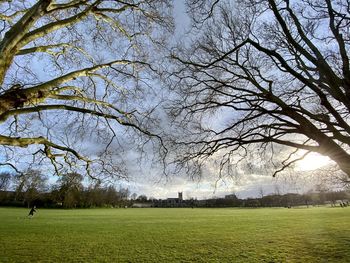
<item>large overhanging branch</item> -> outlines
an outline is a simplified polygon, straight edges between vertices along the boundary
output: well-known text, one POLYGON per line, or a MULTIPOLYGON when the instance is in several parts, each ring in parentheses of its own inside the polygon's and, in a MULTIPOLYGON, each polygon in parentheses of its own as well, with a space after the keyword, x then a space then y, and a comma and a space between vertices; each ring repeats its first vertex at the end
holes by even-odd
MULTIPOLYGON (((98 12, 95 14, 103 15, 103 9, 98 11, 97 5, 104 1, 98 0, 88 4, 89 1, 73 1, 67 4, 52 4, 52 0, 41 0, 26 12, 20 20, 7 31, 4 38, 0 43, 0 53, 3 57, 0 61, 0 84, 3 80, 6 72, 12 62, 14 56, 26 54, 34 52, 36 50, 41 51, 46 51, 49 46, 28 48, 20 51, 20 49, 30 43, 45 36, 54 31, 76 24, 86 18, 91 13, 98 12), (43 15, 52 13, 52 12, 82 6, 87 6, 84 10, 68 18, 63 19, 50 23, 44 25, 31 31, 30 30, 33 26, 43 15)), ((106 12, 111 12, 120 13, 124 11, 128 8, 135 8, 134 5, 125 3, 122 8, 111 8, 106 12)), ((119 30, 123 31, 126 35, 126 32, 120 25, 119 30)), ((113 18, 109 18, 109 22, 113 22, 113 18)), ((118 22, 114 19, 114 23, 118 24, 118 22)))
POLYGON ((20 49, 16 55, 26 55, 37 52, 45 52, 49 54, 56 55, 58 54, 56 52, 55 54, 52 50, 51 52, 52 49, 61 48, 72 47, 70 44, 66 43, 60 43, 58 44, 48 45, 31 47, 31 48, 20 49))
POLYGON ((6 112, 15 108, 22 107, 25 105, 30 105, 37 104, 44 101, 52 95, 55 95, 56 91, 55 88, 69 81, 75 80, 76 78, 85 76, 89 76, 90 73, 101 69, 110 67, 114 65, 128 65, 132 64, 149 65, 141 61, 120 60, 116 60, 108 63, 101 64, 87 68, 77 70, 56 78, 41 84, 29 88, 23 89, 11 89, 7 91, 0 95, 0 115, 3 116, 1 119, 5 121, 4 116, 6 116, 6 112))
POLYGON ((87 8, 83 11, 71 17, 61 20, 47 24, 34 30, 29 32, 25 35, 24 35, 19 44, 21 47, 26 45, 31 42, 44 36, 47 35, 52 32, 71 25, 75 24, 88 16, 90 11, 93 10, 94 6, 99 2, 101 1, 96 1, 96 2, 87 8))
POLYGON ((49 8, 48 9, 49 12, 51 12, 59 10, 66 10, 70 8, 74 8, 86 5, 88 4, 89 0, 74 0, 67 3, 58 4, 56 3, 51 4, 49 8))
POLYGON ((21 48, 18 44, 22 39, 24 35, 28 32, 37 21, 37 20, 41 18, 45 12, 51 1, 44 0, 39 1, 22 16, 20 20, 7 31, 4 37, 0 43, 0 53, 2 58, 0 60, 0 83, 2 84, 6 73, 12 62, 13 58, 17 52, 21 48))
POLYGON ((52 153, 51 148, 64 152, 67 152, 71 154, 79 160, 85 163, 86 170, 89 175, 91 175, 90 166, 91 160, 81 155, 73 149, 69 147, 56 144, 47 139, 43 137, 33 137, 29 138, 23 137, 18 138, 0 135, 0 144, 7 146, 27 147, 31 145, 44 145, 44 150, 42 151, 45 155, 50 161, 54 167, 57 174, 60 174, 57 164, 56 157, 63 157, 67 163, 71 166, 72 165, 65 154, 56 154, 52 153))
MULTIPOLYGON (((146 135, 157 137, 161 139, 158 135, 153 134, 143 129, 136 124, 134 123, 129 122, 115 115, 106 113, 100 112, 86 108, 82 108, 66 105, 60 105, 54 104, 52 105, 40 105, 33 107, 28 107, 9 111, 3 116, 0 115, 0 119, 2 117, 8 118, 10 116, 18 115, 23 114, 34 113, 42 111, 51 110, 62 110, 69 111, 86 114, 90 114, 95 116, 104 118, 108 119, 112 119, 116 121, 120 124, 124 126, 132 127, 138 130, 146 135)), ((124 117, 128 117, 127 113, 124 117)))
MULTIPOLYGON (((112 114, 105 113, 85 108, 82 108, 65 105, 40 105, 34 107, 17 109, 8 112, 6 117, 21 115, 21 114, 38 113, 42 111, 46 111, 55 110, 53 111, 61 110, 96 116, 100 118, 112 120, 116 121, 120 125, 131 128, 138 131, 147 136, 156 138, 160 143, 164 151, 167 152, 167 149, 165 145, 161 136, 153 133, 142 127, 137 123, 132 123, 129 115, 124 115, 125 119, 112 114)), ((71 148, 58 145, 53 143, 42 137, 34 138, 13 138, 5 136, 0 136, 0 145, 9 145, 13 146, 26 147, 33 144, 40 144, 57 149, 62 151, 66 151, 72 154, 79 159, 86 162, 86 168, 89 168, 89 166, 93 161, 89 160, 88 158, 81 155, 78 152, 71 148)), ((52 164, 54 164, 54 156, 45 151, 46 156, 51 160, 52 164)), ((58 169, 55 167, 56 172, 58 173, 58 169)))

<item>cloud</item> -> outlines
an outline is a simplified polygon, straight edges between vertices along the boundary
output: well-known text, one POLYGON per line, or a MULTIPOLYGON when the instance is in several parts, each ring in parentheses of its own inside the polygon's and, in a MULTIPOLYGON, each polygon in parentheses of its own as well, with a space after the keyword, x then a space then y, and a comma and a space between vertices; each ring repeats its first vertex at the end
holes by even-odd
POLYGON ((122 182, 123 187, 128 187, 132 193, 137 193, 138 195, 145 194, 146 196, 158 199, 162 198, 177 197, 178 192, 183 192, 184 199, 194 198, 201 199, 217 197, 224 197, 225 195, 234 193, 242 198, 259 196, 260 190, 263 189, 264 193, 267 194, 273 193, 277 185, 279 185, 277 188, 281 191, 287 191, 286 187, 282 187, 284 181, 275 179, 270 176, 255 174, 249 174, 236 178, 224 178, 218 179, 215 168, 206 169, 207 173, 203 173, 201 178, 192 179, 185 175, 179 175, 164 176, 159 168, 155 167, 134 165, 133 167, 129 167, 128 171, 130 174, 130 181, 126 182, 127 181, 122 182))

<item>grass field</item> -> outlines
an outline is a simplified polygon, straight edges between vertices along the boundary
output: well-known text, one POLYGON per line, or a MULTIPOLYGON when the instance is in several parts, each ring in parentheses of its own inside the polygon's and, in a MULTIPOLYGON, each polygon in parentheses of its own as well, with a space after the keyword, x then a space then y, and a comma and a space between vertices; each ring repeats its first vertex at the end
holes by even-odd
POLYGON ((48 210, 40 209, 33 219, 25 219, 28 209, 0 208, 0 262, 350 262, 350 208, 324 208, 294 209, 101 209, 71 210, 48 210))

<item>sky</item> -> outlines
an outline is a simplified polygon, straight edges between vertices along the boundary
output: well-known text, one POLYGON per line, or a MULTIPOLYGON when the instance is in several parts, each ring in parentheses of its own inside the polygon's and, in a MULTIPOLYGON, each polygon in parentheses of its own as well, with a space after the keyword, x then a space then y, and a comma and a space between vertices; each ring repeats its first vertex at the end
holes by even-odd
POLYGON ((182 192, 185 199, 193 198, 200 199, 219 197, 234 193, 240 198, 258 197, 262 195, 275 194, 283 194, 291 192, 301 194, 313 189, 318 183, 318 168, 327 165, 330 161, 325 157, 314 155, 298 164, 294 170, 283 173, 274 178, 271 174, 247 173, 231 178, 223 178, 218 181, 218 176, 215 172, 204 174, 201 178, 191 179, 184 175, 170 176, 166 178, 158 171, 149 171, 145 170, 139 171, 130 171, 130 182, 122 182, 122 186, 128 188, 139 195, 144 194, 149 197, 160 198, 177 197, 177 192, 182 192))

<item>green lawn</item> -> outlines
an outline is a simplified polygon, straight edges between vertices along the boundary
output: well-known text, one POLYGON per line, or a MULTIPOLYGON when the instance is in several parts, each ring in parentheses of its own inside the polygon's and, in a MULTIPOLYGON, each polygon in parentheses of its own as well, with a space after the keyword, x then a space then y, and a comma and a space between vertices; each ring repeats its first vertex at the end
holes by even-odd
POLYGON ((324 208, 282 209, 97 209, 75 210, 50 210, 40 209, 33 219, 25 219, 28 209, 0 208, 0 262, 350 262, 350 208, 324 208))

